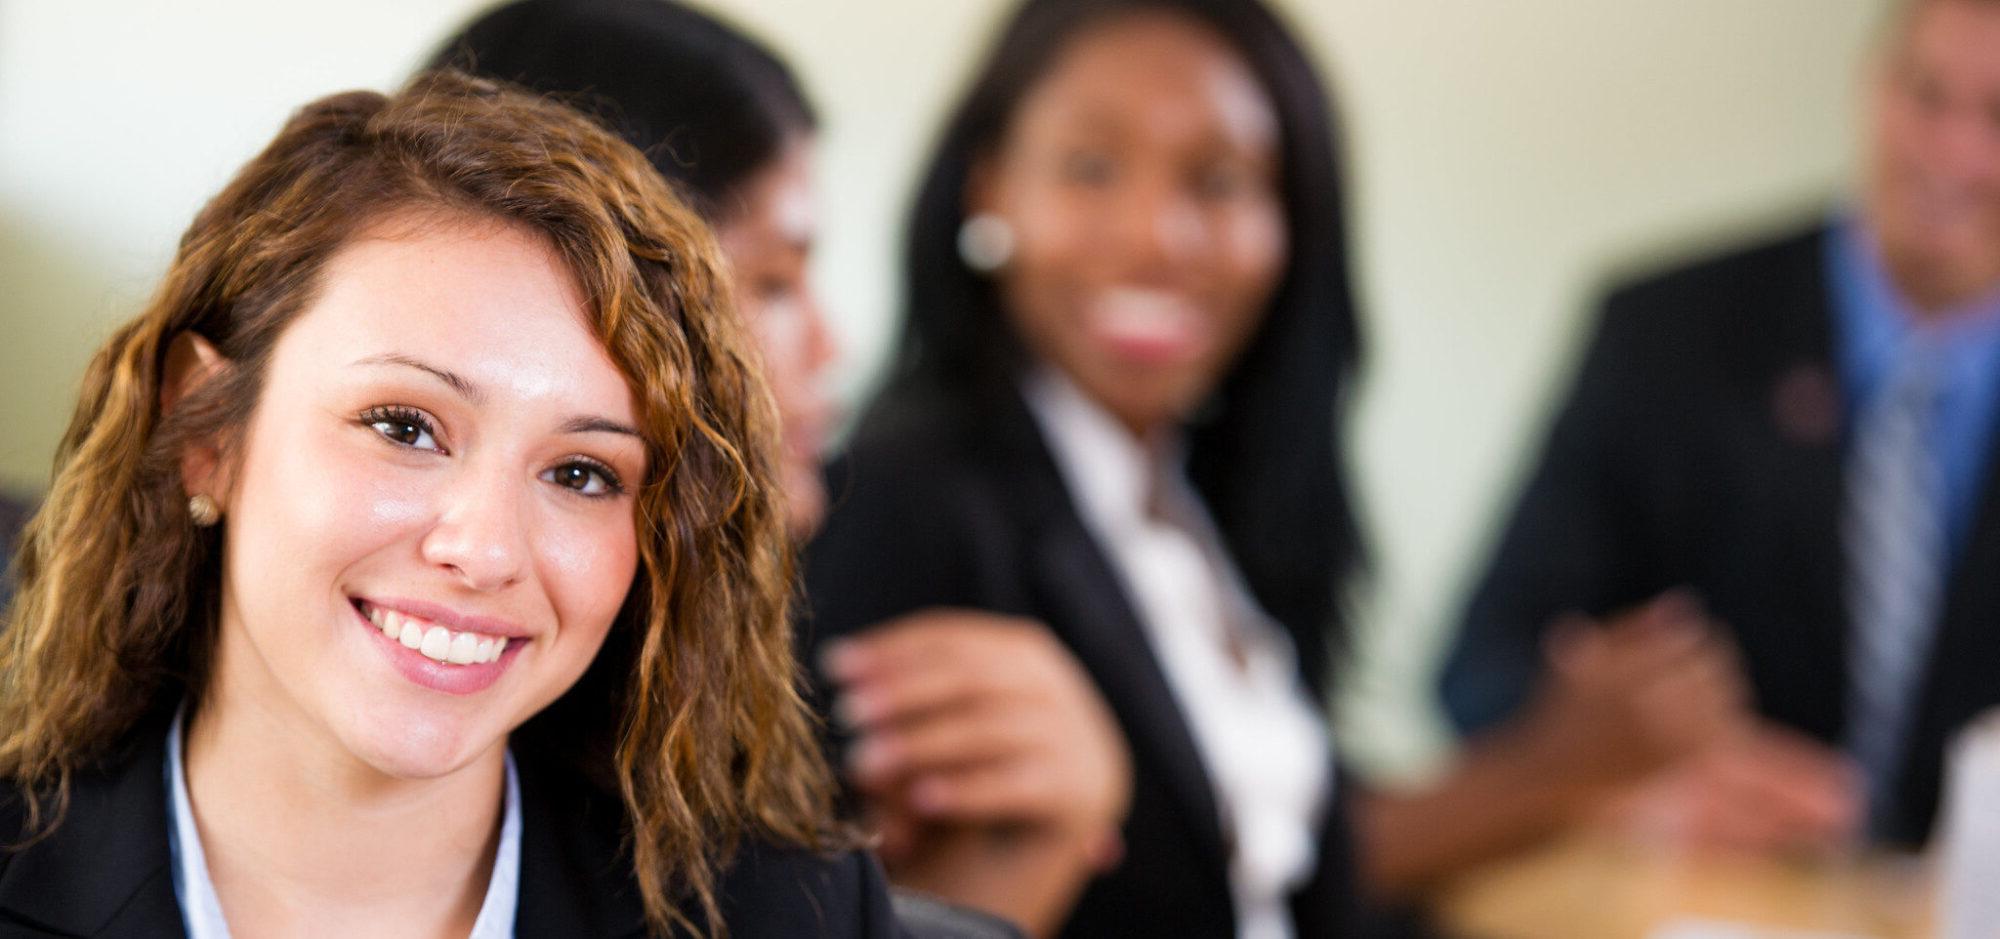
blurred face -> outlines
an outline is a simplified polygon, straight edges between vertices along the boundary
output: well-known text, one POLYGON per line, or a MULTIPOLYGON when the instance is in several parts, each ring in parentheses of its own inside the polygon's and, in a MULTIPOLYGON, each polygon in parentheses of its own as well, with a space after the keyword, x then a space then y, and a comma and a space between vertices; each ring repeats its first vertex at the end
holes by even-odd
POLYGON ((225 578, 215 702, 267 711, 302 740, 324 743, 394 778, 433 778, 493 755, 510 732, 569 688, 599 650, 634 578, 638 558, 631 493, 647 470, 628 385, 589 328, 576 286, 545 245, 524 230, 493 222, 401 224, 353 242, 328 262, 320 295, 278 339, 225 504, 225 578))
POLYGON ((1900 42, 1885 64, 1874 91, 1872 171, 1867 196, 1869 215, 1898 286, 1920 305, 1933 310, 1970 300, 2000 285, 2000 4, 1978 0, 1931 0, 1919 3, 1900 42))
POLYGON ((837 411, 823 388, 823 372, 836 352, 808 273, 817 220, 812 178, 812 144, 800 138, 775 161, 744 184, 734 210, 717 228, 718 239, 731 267, 736 297, 758 340, 766 375, 780 408, 785 440, 783 477, 790 527, 795 536, 809 535, 824 514, 825 497, 818 467, 819 455, 837 411))
POLYGON ((1223 39, 1192 20, 1172 14, 1139 14, 1108 21, 1076 37, 1020 105, 1001 148, 977 170, 968 209, 998 215, 1016 232, 1015 254, 996 276, 1012 324, 1031 352, 1059 369, 1134 432, 1144 436, 1185 417, 1215 386, 1254 331, 1287 261, 1288 239, 1279 190, 1279 127, 1274 109, 1249 68, 1223 39))

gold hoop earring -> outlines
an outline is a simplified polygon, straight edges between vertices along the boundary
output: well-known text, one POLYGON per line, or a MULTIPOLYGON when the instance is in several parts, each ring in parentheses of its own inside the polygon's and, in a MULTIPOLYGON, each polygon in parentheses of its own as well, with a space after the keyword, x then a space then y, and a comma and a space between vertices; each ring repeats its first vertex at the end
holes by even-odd
POLYGON ((204 528, 216 525, 221 517, 221 508, 213 498, 206 494, 197 494, 189 498, 188 509, 190 518, 195 526, 204 528))

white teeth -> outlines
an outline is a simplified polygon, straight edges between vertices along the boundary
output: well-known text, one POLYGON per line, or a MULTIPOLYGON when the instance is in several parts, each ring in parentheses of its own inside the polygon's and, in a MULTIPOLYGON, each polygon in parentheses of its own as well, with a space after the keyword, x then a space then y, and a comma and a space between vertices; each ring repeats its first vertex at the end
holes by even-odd
POLYGON ((451 632, 444 627, 435 625, 422 635, 419 651, 428 658, 442 662, 447 660, 451 642, 451 632))
POLYGON ((1098 327, 1109 334, 1152 341, 1181 341, 1191 338, 1200 325, 1195 311, 1181 298, 1169 292, 1132 288, 1116 288, 1102 294, 1095 306, 1098 327))
POLYGON ((376 625, 386 637, 441 663, 457 665, 481 664, 499 661, 509 642, 505 637, 493 636, 472 632, 456 632, 411 616, 371 606, 365 606, 366 618, 376 625))
MULTIPOLYGON (((456 633, 450 640, 446 660, 452 664, 469 664, 475 661, 480 642, 474 635, 469 633, 456 633)), ((426 650, 430 646, 427 637, 426 650)))

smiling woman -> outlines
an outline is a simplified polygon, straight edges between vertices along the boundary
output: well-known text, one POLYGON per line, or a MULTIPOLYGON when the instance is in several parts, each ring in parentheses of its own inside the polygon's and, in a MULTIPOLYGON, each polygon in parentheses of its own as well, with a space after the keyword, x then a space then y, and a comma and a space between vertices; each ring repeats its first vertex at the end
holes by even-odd
POLYGON ((155 301, 98 353, 61 453, 51 495, 24 535, 18 596, 0 651, 0 837, 28 846, 0 856, 0 921, 64 934, 438 936, 704 934, 873 935, 890 930, 879 875, 830 823, 827 775, 797 693, 786 608, 790 565, 777 479, 777 421, 709 232, 634 150, 568 109, 446 72, 389 97, 353 92, 308 104, 195 220, 155 301))

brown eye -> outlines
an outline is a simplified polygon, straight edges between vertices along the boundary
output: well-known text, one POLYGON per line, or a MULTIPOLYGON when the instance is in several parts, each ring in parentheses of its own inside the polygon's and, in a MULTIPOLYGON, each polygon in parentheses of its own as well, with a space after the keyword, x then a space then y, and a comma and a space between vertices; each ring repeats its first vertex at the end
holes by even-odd
POLYGON ((360 420, 382 437, 400 446, 427 450, 442 451, 442 447, 437 443, 433 426, 420 412, 404 408, 375 408, 363 413, 360 420))
POLYGON ((573 460, 559 465, 545 472, 542 479, 585 496, 603 496, 612 495, 622 491, 622 486, 609 469, 589 461, 573 460))

